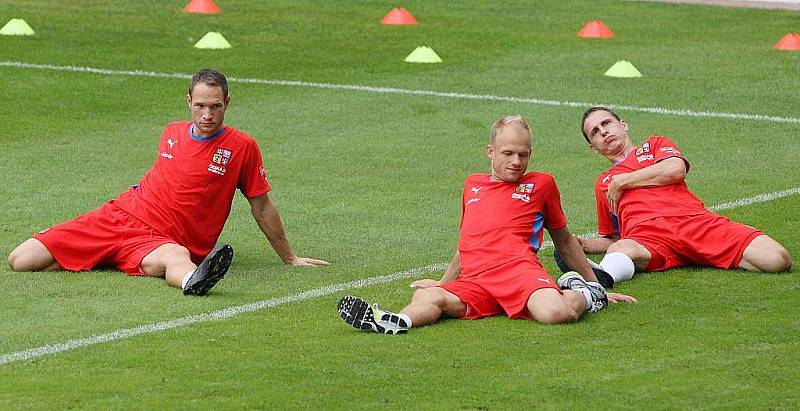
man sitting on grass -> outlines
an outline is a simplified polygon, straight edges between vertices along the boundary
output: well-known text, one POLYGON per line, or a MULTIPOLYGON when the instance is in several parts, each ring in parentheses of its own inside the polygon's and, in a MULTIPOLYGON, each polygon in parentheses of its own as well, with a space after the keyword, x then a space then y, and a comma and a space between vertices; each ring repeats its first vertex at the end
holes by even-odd
MULTIPOLYGON (((587 239, 576 238, 586 253, 606 253, 599 265, 590 261, 598 278, 608 288, 619 282, 631 279, 635 271, 661 271, 688 265, 710 266, 725 269, 739 268, 757 272, 778 272, 791 270, 791 257, 783 246, 756 228, 733 222, 727 218, 710 212, 688 188, 685 177, 689 169, 689 163, 673 142, 663 136, 651 136, 638 147, 633 145, 628 133, 628 124, 615 113, 604 107, 592 107, 584 113, 581 125, 582 133, 592 149, 612 163, 612 167, 599 176, 595 185, 599 238, 587 239)), ((556 260, 562 271, 570 271, 573 264, 562 259, 556 251, 556 260)))
POLYGON ((277 208, 269 196, 270 186, 263 167, 261 154, 256 141, 240 131, 223 125, 224 115, 230 103, 227 80, 221 72, 204 68, 192 77, 186 98, 192 114, 192 122, 175 122, 168 124, 163 133, 155 164, 137 185, 95 210, 70 221, 44 230, 19 245, 8 257, 9 266, 16 271, 60 270, 79 271, 92 269, 99 266, 113 266, 129 274, 165 277, 168 284, 181 288, 187 295, 204 295, 225 275, 232 261, 233 251, 230 245, 214 247, 230 212, 234 193, 238 188, 248 200, 255 220, 275 251, 286 264, 305 266, 328 265, 325 261, 295 256, 287 239, 277 208))
POLYGON ((411 286, 416 289, 410 304, 398 313, 386 311, 357 297, 345 296, 339 301, 338 310, 343 320, 358 329, 390 334, 404 333, 412 327, 428 325, 444 317, 453 317, 471 319, 504 314, 511 318, 525 318, 548 324, 575 322, 585 312, 596 312, 606 307, 608 300, 634 302, 634 298, 620 294, 608 294, 597 281, 577 240, 567 229, 567 221, 561 207, 559 191, 552 176, 541 172, 525 173, 531 153, 531 133, 529 125, 519 116, 509 116, 496 121, 492 126, 486 154, 491 161, 491 174, 473 174, 465 180, 462 202, 461 232, 457 252, 440 281, 428 279, 416 281, 411 286), (555 282, 538 261, 537 253, 542 243, 543 228, 547 229, 557 249, 589 282, 573 271, 563 275, 555 282))

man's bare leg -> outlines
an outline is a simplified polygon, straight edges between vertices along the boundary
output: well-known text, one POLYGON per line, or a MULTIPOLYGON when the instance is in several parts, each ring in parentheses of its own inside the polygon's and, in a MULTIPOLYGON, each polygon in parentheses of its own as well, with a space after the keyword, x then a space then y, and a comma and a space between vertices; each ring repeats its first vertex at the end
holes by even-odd
POLYGON ((34 238, 30 238, 13 250, 8 257, 8 263, 11 269, 15 271, 55 271, 63 269, 56 261, 52 254, 49 251, 40 241, 34 238))
POLYGON ((745 250, 737 267, 750 271, 757 272, 773 272, 790 271, 792 263, 791 256, 783 246, 773 239, 766 235, 760 235, 754 239, 745 250))
POLYGON ((431 324, 437 321, 444 316, 451 317, 463 317, 466 311, 466 304, 461 301, 457 296, 440 287, 430 287, 415 291, 411 303, 401 310, 402 314, 408 315, 411 320, 413 326, 423 326, 431 324))
POLYGON ((543 288, 533 292, 529 298, 527 304, 527 310, 532 319, 543 324, 552 324, 569 323, 577 321, 586 310, 587 304, 586 300, 583 294, 577 291, 569 290, 564 290, 562 295, 558 290, 551 288, 543 288))
POLYGON ((177 288, 182 288, 182 281, 186 275, 194 271, 197 267, 191 260, 189 251, 185 247, 172 243, 168 243, 160 246, 146 255, 142 260, 141 264, 142 270, 146 275, 165 278, 167 283, 177 288))

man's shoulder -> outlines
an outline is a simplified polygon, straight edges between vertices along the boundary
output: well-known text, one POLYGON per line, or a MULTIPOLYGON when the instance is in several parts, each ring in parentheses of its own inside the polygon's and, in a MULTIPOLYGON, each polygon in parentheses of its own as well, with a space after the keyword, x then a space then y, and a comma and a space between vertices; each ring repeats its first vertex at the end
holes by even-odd
POLYGON ((250 144, 256 144, 255 139, 246 133, 240 130, 230 126, 225 125, 226 131, 230 138, 233 138, 243 143, 250 144))
POLYGON ((465 183, 472 182, 484 182, 489 180, 490 179, 490 175, 485 173, 475 173, 468 175, 465 179, 465 183))
POLYGON ((522 176, 522 178, 518 181, 526 183, 531 182, 535 182, 541 184, 555 184, 555 179, 553 175, 549 173, 545 172, 537 171, 532 171, 534 172, 529 172, 522 176))
POLYGON ((188 128, 191 124, 191 122, 187 121, 170 121, 172 122, 168 122, 164 129, 181 128, 188 128))

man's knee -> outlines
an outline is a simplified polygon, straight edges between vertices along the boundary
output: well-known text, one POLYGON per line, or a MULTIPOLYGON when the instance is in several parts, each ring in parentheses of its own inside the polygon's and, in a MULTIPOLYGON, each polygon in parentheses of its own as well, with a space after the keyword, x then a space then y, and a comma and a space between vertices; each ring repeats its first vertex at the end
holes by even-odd
POLYGON ((777 248, 765 252, 764 260, 759 268, 765 272, 778 272, 789 271, 791 270, 792 262, 791 257, 787 250, 781 246, 777 248))
POLYGON ((774 272, 790 271, 792 264, 791 256, 785 248, 779 243, 766 235, 761 235, 752 241, 743 254, 742 260, 739 265, 740 267, 751 271, 774 272))
POLYGON ((27 271, 36 271, 48 269, 55 265, 55 260, 46 248, 38 240, 32 239, 28 239, 13 250, 9 255, 7 260, 10 268, 14 271, 20 272, 27 271))
POLYGON ((185 247, 172 243, 168 243, 160 246, 148 254, 142 259, 141 264, 142 271, 146 274, 152 276, 162 276, 168 267, 176 265, 191 263, 191 256, 189 250, 185 247))
POLYGON ((610 245, 606 251, 606 254, 618 252, 626 255, 633 261, 636 269, 642 271, 646 268, 652 257, 649 251, 641 244, 631 239, 622 239, 610 245))
POLYGON ((539 307, 536 308, 536 312, 532 312, 534 319, 538 322, 545 324, 558 324, 575 322, 579 319, 579 315, 567 304, 555 304, 539 307))
POLYGON ((529 313, 534 320, 540 323, 547 324, 558 324, 576 322, 580 316, 563 295, 554 290, 551 296, 540 292, 537 296, 529 301, 528 306, 529 313))
POLYGON ((422 303, 426 303, 435 305, 439 307, 444 307, 446 304, 446 295, 443 289, 438 287, 428 287, 430 288, 419 289, 415 291, 412 297, 412 302, 422 303))

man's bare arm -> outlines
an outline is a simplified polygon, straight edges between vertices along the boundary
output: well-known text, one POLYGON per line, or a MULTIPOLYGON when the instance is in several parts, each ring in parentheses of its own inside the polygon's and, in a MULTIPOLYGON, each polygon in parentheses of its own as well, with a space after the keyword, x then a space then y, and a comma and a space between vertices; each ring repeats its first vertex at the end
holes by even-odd
POLYGON ((267 193, 259 196, 249 199, 252 213, 259 227, 264 234, 275 251, 284 263, 292 265, 303 266, 307 266, 330 265, 326 261, 303 257, 299 257, 294 254, 287 238, 285 232, 277 207, 267 193))

